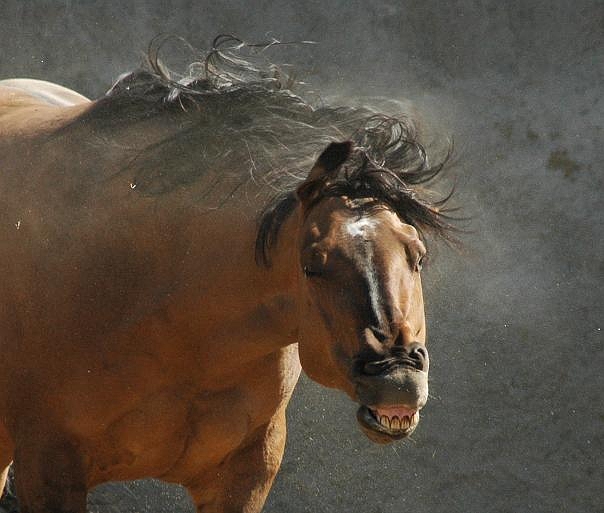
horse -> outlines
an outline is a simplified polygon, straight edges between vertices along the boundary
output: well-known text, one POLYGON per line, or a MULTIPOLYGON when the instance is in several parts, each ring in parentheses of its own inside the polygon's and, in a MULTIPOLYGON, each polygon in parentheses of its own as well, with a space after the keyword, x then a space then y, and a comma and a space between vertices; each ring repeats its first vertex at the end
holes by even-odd
POLYGON ((0 81, 0 269, 3 279, 0 297, 0 339, 3 360, 0 375, 0 464, 3 486, 10 463, 15 461, 17 493, 23 512, 85 513, 87 491, 102 482, 150 477, 185 486, 200 513, 260 512, 281 462, 286 438, 286 407, 302 369, 320 385, 341 390, 358 405, 356 420, 367 437, 379 444, 407 438, 416 428, 427 400, 429 362, 420 270, 426 254, 425 232, 449 239, 452 226, 440 204, 421 194, 421 184, 437 176, 446 158, 431 167, 412 120, 366 107, 315 106, 290 90, 291 81, 246 60, 218 39, 194 75, 176 78, 152 56, 148 67, 125 75, 102 97, 93 101, 66 88, 38 80, 0 81))

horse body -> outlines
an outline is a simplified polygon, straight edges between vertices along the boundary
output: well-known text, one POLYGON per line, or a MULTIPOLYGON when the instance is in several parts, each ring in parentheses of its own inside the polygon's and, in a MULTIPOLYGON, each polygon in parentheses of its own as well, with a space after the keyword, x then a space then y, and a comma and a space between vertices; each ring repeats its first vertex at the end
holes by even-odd
MULTIPOLYGON (((358 124, 358 112, 315 111, 288 92, 259 89, 258 84, 216 87, 200 81, 201 99, 173 96, 157 76, 127 77, 107 97, 90 103, 84 97, 44 86, 62 101, 36 93, 37 82, 0 87, 0 270, 3 280, 0 298, 0 340, 3 357, 0 379, 0 469, 15 461, 17 491, 24 512, 85 512, 87 489, 104 481, 155 477, 187 486, 200 512, 259 512, 280 464, 285 444, 285 409, 300 373, 299 349, 303 368, 316 382, 342 390, 359 405, 357 420, 370 439, 384 444, 407 436, 415 429, 427 397, 428 362, 420 270, 425 248, 416 227, 444 231, 439 213, 419 201, 399 176, 420 181, 435 174, 426 164, 424 151, 395 119, 371 117, 357 142, 331 143, 297 185, 262 214, 266 184, 253 176, 266 143, 278 147, 285 164, 298 143, 298 132, 332 115, 335 134, 358 124), (243 159, 249 166, 250 181, 233 189, 231 178, 241 181, 243 159), (372 145, 380 150, 383 167, 367 156, 372 145), (208 207, 208 194, 229 200, 208 207), (281 140, 276 129, 288 115, 281 140), (258 120, 244 113, 254 107, 258 120), (384 166, 400 167, 400 176, 384 166)), ((299 142, 313 144, 311 154, 324 148, 324 136, 299 142)))
MULTIPOLYGON (((84 175, 98 172, 93 158, 81 158, 86 136, 71 131, 68 139, 49 139, 36 118, 29 131, 21 124, 13 135, 5 124, 1 145, 3 205, 1 219, 3 293, 0 298, 0 331, 3 343, 2 412, 11 412, 10 419, 3 416, 2 465, 22 453, 21 479, 36 482, 46 463, 31 458, 57 458, 47 437, 70 436, 69 466, 84 474, 87 487, 111 479, 129 479, 152 475, 189 485, 195 496, 197 480, 203 482, 203 502, 220 502, 220 497, 212 497, 212 485, 220 468, 219 488, 233 492, 241 483, 227 472, 229 465, 236 467, 237 450, 245 450, 252 437, 265 444, 264 432, 272 432, 270 456, 279 462, 284 444, 276 433, 284 432, 284 408, 299 374, 293 325, 292 277, 277 265, 268 273, 243 256, 254 244, 255 219, 235 202, 219 212, 203 215, 182 196, 152 200, 139 196, 128 182, 90 184, 84 175), (28 441, 25 447, 7 433, 18 433, 28 441)), ((22 108, 45 110, 53 116, 52 132, 80 112, 32 102, 22 108)), ((122 150, 118 148, 99 161, 120 162, 122 150)), ((246 467, 256 477, 262 473, 248 457, 246 467)), ((65 452, 65 440, 55 439, 58 454, 65 452)), ((29 116, 29 111, 15 109, 10 116, 29 116)))

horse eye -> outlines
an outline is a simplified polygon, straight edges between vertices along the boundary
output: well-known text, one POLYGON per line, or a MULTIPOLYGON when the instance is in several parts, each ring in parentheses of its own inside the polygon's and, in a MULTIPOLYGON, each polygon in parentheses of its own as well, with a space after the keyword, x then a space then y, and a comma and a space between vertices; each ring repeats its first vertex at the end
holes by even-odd
POLYGON ((319 277, 323 275, 322 274, 321 271, 315 270, 308 266, 304 266, 303 268, 303 272, 306 277, 309 278, 319 277))
POLYGON ((425 260, 425 256, 421 256, 417 262, 416 265, 416 271, 418 271, 418 272, 422 270, 424 261, 425 260))

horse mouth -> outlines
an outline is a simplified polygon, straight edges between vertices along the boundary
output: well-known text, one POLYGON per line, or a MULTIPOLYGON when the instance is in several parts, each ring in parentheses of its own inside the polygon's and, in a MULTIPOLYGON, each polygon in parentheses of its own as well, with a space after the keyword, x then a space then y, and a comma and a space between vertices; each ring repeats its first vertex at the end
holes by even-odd
POLYGON ((369 407, 361 404, 357 412, 357 419, 361 427, 367 436, 373 441, 377 443, 385 444, 408 437, 415 429, 419 422, 419 410, 414 410, 401 406, 377 407, 369 407))

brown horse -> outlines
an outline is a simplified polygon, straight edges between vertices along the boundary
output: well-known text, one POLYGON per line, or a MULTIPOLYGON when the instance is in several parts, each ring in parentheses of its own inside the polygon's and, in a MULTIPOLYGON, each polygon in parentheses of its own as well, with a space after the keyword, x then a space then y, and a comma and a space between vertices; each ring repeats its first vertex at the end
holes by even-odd
POLYGON ((94 102, 53 84, 29 81, 0 83, 0 338, 3 359, 0 375, 0 468, 16 461, 16 487, 23 512, 85 513, 87 490, 101 482, 150 477, 185 485, 200 512, 256 512, 261 509, 281 461, 285 442, 285 408, 302 368, 318 383, 342 390, 359 405, 357 420, 369 438, 382 444, 406 437, 415 430, 428 393, 428 358, 420 270, 426 250, 421 233, 425 229, 447 236, 448 223, 433 205, 418 198, 412 185, 433 177, 441 166, 430 168, 410 122, 364 108, 313 107, 281 86, 283 82, 216 48, 208 56, 202 76, 176 82, 158 67, 124 76, 104 97, 94 102))

